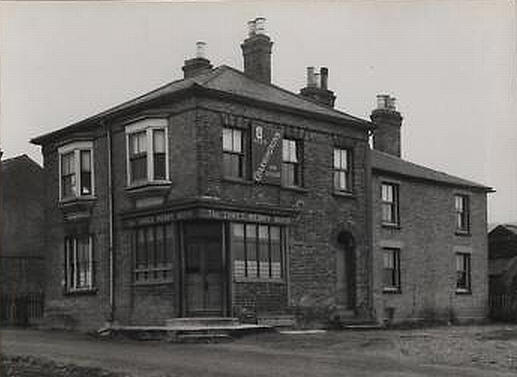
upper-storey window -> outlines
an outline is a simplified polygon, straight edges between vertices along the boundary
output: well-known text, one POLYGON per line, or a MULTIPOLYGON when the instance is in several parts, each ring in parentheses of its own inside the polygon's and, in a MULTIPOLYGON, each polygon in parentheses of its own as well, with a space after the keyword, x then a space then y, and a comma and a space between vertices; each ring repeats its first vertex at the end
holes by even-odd
POLYGON ((239 129, 225 127, 223 130, 223 173, 225 177, 245 179, 245 158, 243 136, 243 131, 239 129))
POLYGON ((58 149, 59 158, 60 190, 60 200, 66 200, 70 199, 90 196, 94 195, 93 155, 93 143, 88 141, 70 143, 63 146, 58 149))
POLYGON ((285 186, 292 186, 296 187, 302 186, 302 151, 301 144, 298 140, 288 139, 283 139, 282 150, 282 184, 285 186))
POLYGON ((381 200, 382 222, 385 225, 399 225, 399 203, 398 185, 391 183, 382 182, 381 187, 381 200))
POLYGON ((157 181, 165 181, 169 180, 168 155, 167 130, 167 121, 164 119, 148 119, 132 124, 126 127, 127 142, 127 159, 128 185, 157 181))
POLYGON ((469 200, 468 196, 464 195, 455 195, 455 202, 456 224, 456 231, 459 232, 465 233, 469 232, 470 228, 469 209, 469 200))
POLYGON ((350 157, 351 153, 348 149, 334 148, 333 161, 333 172, 334 190, 341 192, 351 192, 352 190, 351 158, 350 157))

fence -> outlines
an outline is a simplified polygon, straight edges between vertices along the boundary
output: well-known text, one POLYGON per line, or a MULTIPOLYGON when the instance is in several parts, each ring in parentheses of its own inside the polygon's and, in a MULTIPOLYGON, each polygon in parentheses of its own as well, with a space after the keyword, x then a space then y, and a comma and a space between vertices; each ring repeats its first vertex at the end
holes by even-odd
POLYGON ((517 322, 517 296, 506 293, 498 293, 500 294, 491 293, 489 297, 490 317, 497 320, 517 322))
POLYGON ((29 325, 31 321, 39 319, 43 317, 44 298, 43 293, 35 292, 36 293, 14 294, 0 294, 0 323, 5 324, 11 324, 23 326, 29 325))

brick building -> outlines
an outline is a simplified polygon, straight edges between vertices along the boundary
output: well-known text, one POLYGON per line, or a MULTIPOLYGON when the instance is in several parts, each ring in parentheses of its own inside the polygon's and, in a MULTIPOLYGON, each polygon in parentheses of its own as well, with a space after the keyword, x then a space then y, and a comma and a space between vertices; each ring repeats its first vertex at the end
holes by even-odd
POLYGON ((28 300, 41 302, 44 279, 43 272, 44 242, 43 225, 44 217, 43 192, 43 168, 25 154, 12 158, 2 160, 0 164, 0 210, 1 214, 0 239, 0 321, 17 322, 26 322, 28 314, 25 309, 28 300))
POLYGON ((395 306, 394 315, 399 319, 420 317, 417 313, 435 304, 442 311, 443 297, 458 293, 453 244, 471 248, 472 260, 472 290, 453 303, 479 314, 485 311, 486 264, 477 261, 486 251, 485 187, 426 169, 369 149, 369 138, 377 123, 376 144, 400 142, 400 114, 390 105, 372 114, 373 123, 334 109, 335 94, 328 88, 328 69, 307 70, 307 85, 298 95, 271 84, 271 41, 264 31, 262 18, 249 23, 249 34, 242 44, 244 72, 226 66, 212 67, 200 42, 195 57, 184 62, 184 78, 80 122, 32 140, 41 147, 44 159, 47 219, 46 225, 49 278, 46 293, 48 311, 68 315, 77 328, 95 328, 110 320, 125 324, 162 324, 167 318, 191 316, 231 316, 267 318, 291 312, 300 320, 383 319, 387 309, 395 306), (419 244, 431 228, 443 263, 434 267, 450 271, 450 279, 432 291, 437 295, 410 313, 398 308, 407 306, 415 292, 403 288, 396 292, 382 293, 380 276, 387 275, 389 265, 382 265, 382 245, 398 242, 397 270, 422 289, 439 274, 423 278, 402 263, 414 252, 428 255, 419 244), (398 183, 400 203, 390 204, 401 221, 386 235, 378 220, 382 205, 378 201, 379 186, 386 179, 398 183), (462 221, 469 221, 469 230, 460 236, 455 234, 455 193, 468 196, 471 212, 461 212, 462 221), (420 202, 421 212, 412 214, 405 207, 423 189, 441 203, 420 202), (425 229, 415 229, 424 216, 427 220, 425 229), (394 113, 399 123, 392 124, 394 113))

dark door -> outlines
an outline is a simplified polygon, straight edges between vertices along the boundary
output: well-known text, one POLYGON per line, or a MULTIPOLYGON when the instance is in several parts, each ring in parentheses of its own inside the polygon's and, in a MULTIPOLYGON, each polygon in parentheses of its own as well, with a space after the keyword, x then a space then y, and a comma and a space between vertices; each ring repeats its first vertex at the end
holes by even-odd
POLYGON ((223 316, 223 294, 224 290, 223 277, 223 267, 222 248, 219 240, 206 236, 200 235, 194 238, 187 239, 185 251, 185 294, 186 316, 223 316))

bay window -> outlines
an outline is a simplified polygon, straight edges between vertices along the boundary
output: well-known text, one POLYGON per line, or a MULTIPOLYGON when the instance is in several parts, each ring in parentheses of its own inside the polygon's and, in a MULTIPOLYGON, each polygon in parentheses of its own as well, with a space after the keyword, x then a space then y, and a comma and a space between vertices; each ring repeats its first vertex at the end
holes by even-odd
POLYGON ((169 180, 168 155, 167 128, 167 119, 146 119, 126 126, 127 148, 127 182, 129 186, 153 182, 163 182, 169 180))
POLYGON ((58 149, 59 159, 59 172, 60 176, 59 185, 60 200, 67 200, 84 197, 89 197, 94 195, 93 153, 93 142, 75 142, 63 146, 58 149))

